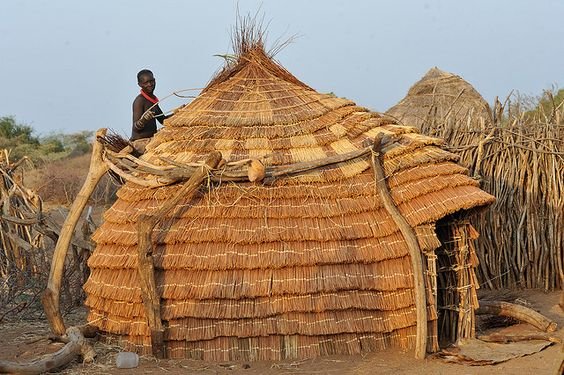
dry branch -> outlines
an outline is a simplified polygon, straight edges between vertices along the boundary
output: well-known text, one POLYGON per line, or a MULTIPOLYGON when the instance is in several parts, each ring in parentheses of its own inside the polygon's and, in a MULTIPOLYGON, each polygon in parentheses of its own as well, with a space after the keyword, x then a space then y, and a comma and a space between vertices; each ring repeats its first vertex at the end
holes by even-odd
POLYGON ((552 342, 556 343, 560 343, 563 341, 557 337, 544 334, 538 334, 516 335, 507 335, 496 333, 489 335, 483 335, 476 337, 480 340, 488 342, 508 343, 513 342, 523 341, 538 340, 543 340, 552 342))
MULTIPOLYGON (((130 155, 123 154, 119 156, 114 152, 106 151, 103 157, 109 168, 125 180, 148 188, 170 185, 177 182, 189 179, 197 168, 201 167, 201 164, 194 163, 184 164, 161 158, 170 164, 166 167, 153 165, 130 155), (133 164, 125 164, 122 159, 126 159, 133 164)), ((361 149, 346 153, 305 162, 294 163, 289 165, 265 166, 265 184, 271 183, 277 178, 292 175, 363 157, 371 153, 371 146, 361 149)), ((212 171, 210 180, 216 182, 238 181, 243 182, 249 181, 249 168, 252 168, 253 160, 249 159, 244 161, 226 163, 223 168, 212 171)))
POLYGON ((68 364, 74 360, 77 356, 82 355, 84 362, 92 362, 95 356, 95 352, 85 339, 79 327, 69 327, 66 332, 68 341, 66 345, 56 352, 30 362, 24 363, 15 362, 0 360, 0 373, 35 374, 39 374, 52 371, 68 364))
POLYGON ((498 315, 513 318, 528 323, 545 332, 552 332, 556 331, 557 323, 549 319, 543 315, 527 307, 506 302, 490 301, 480 301, 480 306, 475 313, 482 315, 487 314, 498 315))

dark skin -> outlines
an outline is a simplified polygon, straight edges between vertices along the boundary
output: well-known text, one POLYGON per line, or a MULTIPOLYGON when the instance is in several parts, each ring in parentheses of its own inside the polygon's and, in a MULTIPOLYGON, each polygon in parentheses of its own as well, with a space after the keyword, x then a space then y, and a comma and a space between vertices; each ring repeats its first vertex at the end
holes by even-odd
MULTIPOLYGON (((162 111, 158 105, 153 106, 153 103, 140 94, 136 98, 133 103, 133 123, 131 140, 135 140, 145 138, 150 138, 156 133, 157 129, 156 119, 162 124, 167 117, 168 116, 163 116, 162 111)), ((156 82, 152 73, 141 74, 138 80, 138 84, 142 91, 152 98, 156 100, 154 93, 156 82)))

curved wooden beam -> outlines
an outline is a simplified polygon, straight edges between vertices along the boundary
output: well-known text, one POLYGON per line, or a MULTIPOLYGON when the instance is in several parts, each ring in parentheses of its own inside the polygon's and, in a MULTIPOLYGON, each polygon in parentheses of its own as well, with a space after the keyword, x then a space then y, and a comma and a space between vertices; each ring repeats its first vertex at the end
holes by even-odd
POLYGON ((90 197, 102 176, 109 170, 102 158, 104 146, 96 139, 106 134, 106 129, 101 129, 97 131, 93 146, 92 155, 88 174, 84 183, 73 203, 63 225, 54 252, 47 287, 42 296, 42 303, 50 326, 53 333, 57 335, 63 335, 65 332, 65 325, 60 312, 60 290, 63 274, 65 259, 78 221, 90 197))
POLYGON ((417 332, 415 354, 416 359, 424 359, 426 354, 427 340, 427 308, 421 251, 415 232, 401 213, 393 201, 391 194, 387 186, 384 170, 379 159, 382 146, 382 133, 379 133, 374 140, 372 159, 372 164, 374 172, 376 186, 385 208, 395 222, 403 236, 408 248, 410 256, 413 273, 414 282, 415 302, 417 321, 417 332))

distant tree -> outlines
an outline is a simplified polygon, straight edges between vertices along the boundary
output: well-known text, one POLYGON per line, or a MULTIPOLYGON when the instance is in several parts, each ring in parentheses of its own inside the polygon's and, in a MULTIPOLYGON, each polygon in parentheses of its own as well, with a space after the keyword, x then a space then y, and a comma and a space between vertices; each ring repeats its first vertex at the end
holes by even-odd
POLYGON ((5 117, 0 117, 0 137, 11 140, 15 140, 18 143, 23 143, 39 145, 39 139, 33 135, 34 130, 31 126, 23 124, 18 124, 13 116, 7 116, 5 117))
POLYGON ((11 160, 17 160, 24 156, 28 156, 33 162, 40 164, 68 157, 74 157, 86 154, 90 152, 92 139, 94 132, 90 131, 82 131, 70 134, 62 133, 51 133, 46 136, 40 137, 34 135, 34 130, 31 126, 18 123, 13 116, 0 117, 0 149, 8 149, 11 153, 11 160))
POLYGON ((551 90, 545 90, 543 94, 537 98, 525 113, 525 119, 530 120, 537 119, 549 121, 551 122, 555 120, 556 111, 560 111, 561 115, 564 111, 564 89, 557 90, 553 89, 551 90))
POLYGON ((559 91, 551 90, 545 90, 542 95, 538 98, 538 102, 535 109, 537 110, 541 110, 549 113, 554 108, 559 106, 564 100, 564 89, 560 89, 559 91))
POLYGON ((79 156, 91 152, 92 148, 92 144, 94 133, 93 131, 81 131, 76 133, 72 133, 65 136, 64 144, 67 149, 70 150, 70 156, 79 156))

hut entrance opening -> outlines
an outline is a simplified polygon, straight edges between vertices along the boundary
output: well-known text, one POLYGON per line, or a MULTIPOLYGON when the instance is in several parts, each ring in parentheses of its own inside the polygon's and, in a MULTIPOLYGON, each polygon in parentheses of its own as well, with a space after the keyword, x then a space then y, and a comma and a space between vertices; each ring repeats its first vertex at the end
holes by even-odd
POLYGON ((479 286, 476 276, 475 269, 478 265, 474 241, 479 235, 464 215, 460 213, 448 216, 437 222, 436 227, 437 236, 441 243, 440 247, 435 250, 435 255, 427 257, 428 263, 435 262, 435 275, 432 274, 433 266, 429 265, 430 277, 435 277, 436 285, 434 292, 436 296, 438 315, 438 331, 439 343, 442 348, 462 338, 475 337, 475 311, 478 307, 477 290, 479 286))

